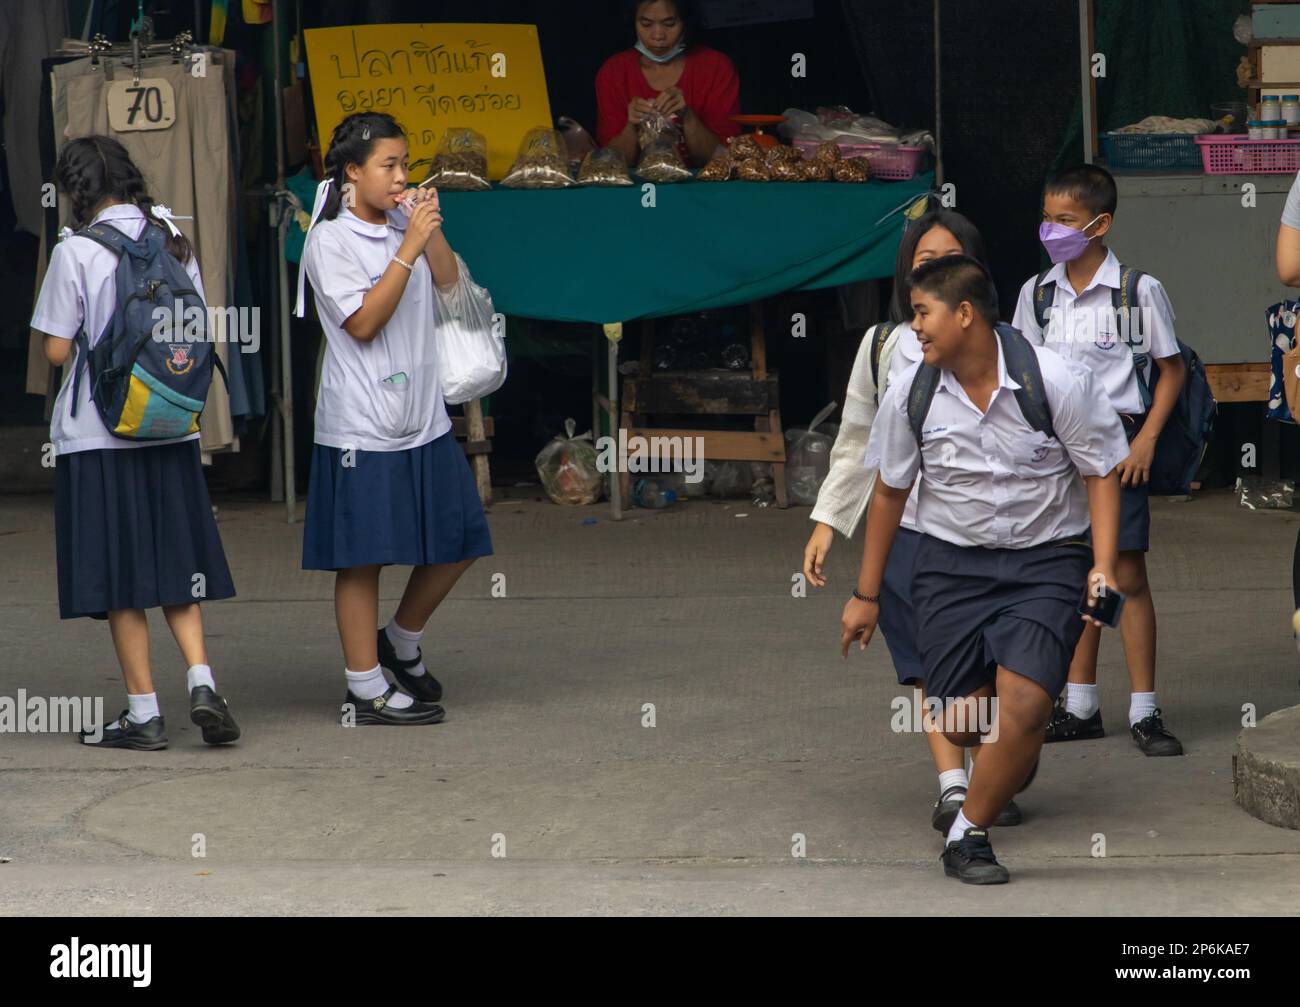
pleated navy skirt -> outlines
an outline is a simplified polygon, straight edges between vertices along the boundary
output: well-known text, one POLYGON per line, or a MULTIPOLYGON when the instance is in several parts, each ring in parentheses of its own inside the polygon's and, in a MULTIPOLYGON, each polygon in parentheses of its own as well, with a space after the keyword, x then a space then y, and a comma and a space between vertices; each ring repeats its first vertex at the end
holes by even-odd
POLYGON ((82 451, 56 458, 56 554, 61 618, 106 618, 109 611, 153 608, 234 597, 235 590, 212 511, 197 440, 168 445, 82 451))
POLYGON ((451 431, 417 448, 391 452, 352 451, 346 467, 343 449, 314 445, 304 530, 303 569, 335 570, 371 564, 416 566, 456 562, 493 554, 487 520, 464 452, 451 431))

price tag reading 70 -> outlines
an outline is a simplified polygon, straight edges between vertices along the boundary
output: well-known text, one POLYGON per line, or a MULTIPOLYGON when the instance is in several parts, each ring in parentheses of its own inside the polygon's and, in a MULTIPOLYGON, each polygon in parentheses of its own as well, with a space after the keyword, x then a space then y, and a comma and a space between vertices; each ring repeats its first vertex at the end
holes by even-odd
POLYGON ((143 79, 136 83, 126 79, 109 83, 107 90, 107 104, 111 129, 118 132, 167 129, 175 123, 175 104, 174 93, 171 83, 165 79, 143 79))

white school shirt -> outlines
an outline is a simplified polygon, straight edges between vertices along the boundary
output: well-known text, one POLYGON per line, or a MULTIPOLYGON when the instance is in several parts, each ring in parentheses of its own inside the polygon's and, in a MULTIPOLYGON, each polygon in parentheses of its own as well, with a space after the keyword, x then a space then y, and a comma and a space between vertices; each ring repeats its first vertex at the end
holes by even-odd
MULTIPOLYGON (((327 342, 315 418, 315 443, 330 447, 371 451, 399 451, 421 446, 451 430, 439 379, 436 348, 437 305, 432 275, 424 255, 418 255, 395 313, 376 337, 367 344, 346 333, 342 323, 361 307, 365 294, 377 283, 402 245, 407 219, 399 210, 388 211, 386 224, 370 224, 343 207, 334 220, 319 220, 310 231, 301 261, 315 292, 317 308, 327 342), (405 375, 405 381, 384 381, 395 375, 405 375)), ((458 257, 462 281, 465 271, 458 257)))
POLYGON ((909 487, 920 471, 917 519, 918 530, 956 545, 1021 549, 1084 533, 1090 524, 1087 494, 1080 476, 1105 476, 1128 454, 1129 448, 1120 419, 1089 369, 1035 346, 1056 439, 1034 430, 1023 416, 1014 394, 1019 385, 1009 377, 998 341, 998 382, 985 413, 981 413, 952 374, 943 369, 922 430, 923 447, 919 449, 907 416, 908 391, 920 365, 914 363, 886 390, 868 446, 867 460, 889 487, 909 487))
MULTIPOLYGON (((30 328, 60 338, 73 340, 85 325, 91 347, 98 343, 116 307, 116 272, 119 260, 115 254, 88 237, 67 237, 55 246, 33 312, 30 328)), ((52 410, 51 438, 56 456, 89 450, 138 448, 171 444, 200 438, 198 432, 174 439, 137 441, 123 439, 110 434, 91 399, 91 381, 87 370, 81 374, 76 417, 72 417, 72 387, 80 355, 75 346, 64 367, 62 382, 52 410)), ((147 226, 143 212, 132 203, 107 206, 91 223, 108 222, 136 240, 147 226)), ((184 267, 201 299, 204 295, 197 260, 193 255, 184 267)))
MULTIPOLYGON (((1044 276, 1043 283, 1056 282, 1054 304, 1049 310, 1049 330, 1046 336, 1036 323, 1033 301, 1038 277, 1032 277, 1022 286, 1012 324, 1036 345, 1045 345, 1067 358, 1091 368, 1119 413, 1141 415, 1144 411, 1132 349, 1119 335, 1111 295, 1120 286, 1121 264, 1111 249, 1107 256, 1083 292, 1076 294, 1066 275, 1066 263, 1058 263, 1044 276), (1056 310, 1059 324, 1053 324, 1052 310, 1056 310)), ((1173 308, 1161 282, 1145 273, 1136 287, 1137 307, 1150 309, 1140 330, 1142 345, 1135 346, 1154 360, 1178 355, 1173 308)))

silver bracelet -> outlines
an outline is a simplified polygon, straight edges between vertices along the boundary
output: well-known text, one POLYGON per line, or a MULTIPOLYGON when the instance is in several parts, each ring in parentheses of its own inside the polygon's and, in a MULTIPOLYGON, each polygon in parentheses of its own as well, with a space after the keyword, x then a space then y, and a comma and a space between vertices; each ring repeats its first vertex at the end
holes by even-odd
POLYGON ((408 272, 413 272, 413 264, 408 263, 395 255, 391 259, 408 270, 408 272))

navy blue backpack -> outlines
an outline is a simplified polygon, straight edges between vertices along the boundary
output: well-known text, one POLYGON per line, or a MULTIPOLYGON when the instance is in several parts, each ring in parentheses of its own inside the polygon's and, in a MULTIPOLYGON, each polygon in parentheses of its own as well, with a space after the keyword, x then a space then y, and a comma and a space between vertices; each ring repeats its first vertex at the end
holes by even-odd
POLYGON ((174 438, 197 432, 215 366, 228 379, 210 338, 206 307, 181 263, 165 248, 166 236, 160 227, 148 224, 137 241, 107 223, 97 223, 75 233, 105 246, 118 256, 115 309, 98 342, 91 348, 86 330, 78 333, 72 408, 75 417, 83 369, 91 382, 91 399, 111 434, 127 440, 156 440, 174 438))

